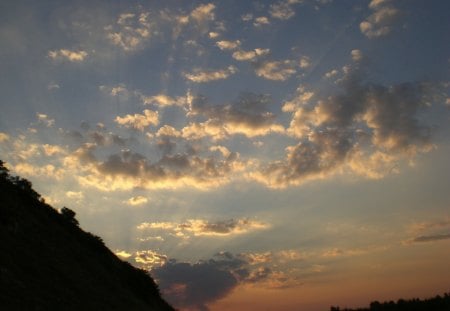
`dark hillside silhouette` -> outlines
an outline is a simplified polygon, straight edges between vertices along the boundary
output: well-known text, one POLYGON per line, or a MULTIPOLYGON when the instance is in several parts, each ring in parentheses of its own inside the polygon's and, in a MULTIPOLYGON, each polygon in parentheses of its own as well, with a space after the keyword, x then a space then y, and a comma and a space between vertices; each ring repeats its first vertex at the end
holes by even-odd
POLYGON ((0 159, 0 310, 175 310, 161 298, 157 286, 151 277, 145 271, 136 268, 116 257, 104 244, 100 238, 79 228, 74 212, 66 207, 59 212, 44 202, 40 195, 32 189, 32 185, 28 180, 11 176, 0 159))
POLYGON ((351 309, 335 307, 331 307, 329 311, 450 311, 450 293, 446 293, 442 296, 435 296, 437 297, 422 300, 418 299, 412 299, 408 300, 400 299, 396 302, 392 301, 379 303, 378 301, 371 302, 369 308, 363 308, 351 309))

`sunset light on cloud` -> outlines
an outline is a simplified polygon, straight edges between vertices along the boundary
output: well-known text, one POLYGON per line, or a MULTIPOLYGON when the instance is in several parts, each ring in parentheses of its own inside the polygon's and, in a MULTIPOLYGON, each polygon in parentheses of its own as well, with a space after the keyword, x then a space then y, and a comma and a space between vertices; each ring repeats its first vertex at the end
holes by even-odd
POLYGON ((376 300, 432 296, 449 290, 450 234, 450 71, 449 20, 450 2, 435 0, 354 0, 194 1, 56 2, 45 1, 7 1, 0 6, 0 67, 2 71, 0 129, 0 158, 12 172, 30 180, 37 191, 56 208, 67 206, 75 211, 81 227, 102 237, 108 247, 122 259, 150 271, 168 302, 181 310, 326 310, 332 305, 360 306, 376 300))

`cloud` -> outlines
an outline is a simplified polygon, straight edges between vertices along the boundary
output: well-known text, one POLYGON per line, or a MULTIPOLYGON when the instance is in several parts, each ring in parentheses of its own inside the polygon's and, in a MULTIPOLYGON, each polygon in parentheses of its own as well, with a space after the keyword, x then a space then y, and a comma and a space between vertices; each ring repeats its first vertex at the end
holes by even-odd
POLYGON ((207 305, 227 296, 235 288, 240 285, 270 288, 285 288, 291 286, 298 286, 299 282, 296 278, 279 271, 274 270, 271 266, 273 254, 269 252, 265 253, 250 253, 234 255, 229 252, 222 251, 214 255, 211 259, 199 261, 195 263, 181 262, 174 260, 169 260, 162 266, 152 269, 151 274, 156 280, 163 294, 171 304, 178 308, 182 308, 200 310, 210 310, 207 305))
POLYGON ((143 47, 144 43, 150 39, 152 35, 153 27, 149 19, 150 12, 141 12, 137 13, 123 13, 118 16, 115 24, 105 27, 106 35, 110 42, 121 48, 126 52, 130 52, 135 51, 143 47))
POLYGON ((207 21, 212 21, 215 19, 214 8, 215 10, 215 5, 211 3, 207 3, 209 4, 204 4, 200 5, 196 8, 190 13, 190 17, 196 21, 200 23, 207 21))
POLYGON ((19 163, 13 166, 14 172, 22 176, 29 177, 34 177, 39 176, 52 179, 58 180, 62 180, 65 174, 65 171, 59 168, 52 164, 40 165, 34 165, 27 163, 19 163))
POLYGON ((102 85, 98 88, 102 91, 105 91, 111 95, 112 96, 121 96, 126 98, 128 97, 130 93, 124 84, 118 84, 118 85, 111 87, 109 87, 102 85))
POLYGON ((55 90, 60 88, 60 84, 59 86, 58 84, 54 82, 50 82, 47 87, 48 90, 50 91, 55 90))
POLYGON ((286 20, 291 18, 295 15, 295 11, 292 7, 292 5, 302 2, 301 0, 283 0, 271 5, 270 4, 270 8, 269 12, 272 17, 277 19, 286 20))
MULTIPOLYGON (((429 99, 433 93, 433 87, 426 83, 406 83, 388 86, 372 83, 364 83, 364 71, 357 62, 355 65, 348 67, 345 76, 338 82, 343 91, 338 95, 322 97, 306 90, 299 91, 298 97, 284 104, 283 111, 292 112, 292 119, 287 133, 299 139, 299 143, 286 148, 286 158, 281 161, 274 161, 252 174, 253 178, 271 187, 284 187, 288 185, 297 185, 309 179, 321 179, 343 170, 349 170, 367 177, 380 178, 390 171, 397 160, 403 156, 408 157, 420 152, 426 152, 432 149, 430 127, 418 120, 419 113, 429 105, 429 99), (384 173, 376 170, 381 169, 384 173)), ((352 57, 359 57, 359 53, 352 53, 352 57)))
POLYGON ((134 261, 138 264, 142 265, 146 269, 151 269, 160 266, 164 265, 167 262, 168 258, 166 255, 157 253, 157 252, 150 250, 140 250, 142 251, 137 251, 134 255, 134 261))
POLYGON ((167 230, 171 232, 176 236, 200 236, 221 237, 244 234, 253 231, 266 229, 270 227, 267 223, 248 219, 233 219, 213 222, 200 219, 190 219, 182 223, 165 222, 143 223, 137 226, 137 229, 142 230, 167 230))
POLYGON ((221 35, 217 32, 209 32, 208 35, 210 39, 214 39, 219 37, 221 35))
POLYGON ((156 133, 156 137, 179 137, 183 134, 182 133, 173 127, 168 125, 165 125, 158 129, 158 130, 156 133))
POLYGON ((0 143, 8 141, 10 138, 8 134, 1 132, 0 133, 0 143))
POLYGON ((68 191, 67 190, 66 195, 67 197, 71 199, 73 199, 80 200, 84 198, 84 194, 82 192, 68 191))
POLYGON ((376 38, 384 36, 390 33, 395 22, 400 15, 399 10, 389 5, 385 6, 390 1, 384 1, 374 0, 369 4, 369 8, 375 11, 365 20, 360 23, 360 29, 363 34, 369 38, 376 38))
POLYGON ((55 123, 55 120, 50 118, 48 115, 40 113, 36 113, 37 118, 39 123, 42 124, 43 124, 48 127, 52 127, 55 123))
POLYGON ((132 206, 136 206, 145 204, 149 201, 148 200, 146 197, 142 196, 134 196, 136 197, 132 197, 125 201, 123 202, 126 204, 132 206))
POLYGON ((58 60, 67 60, 73 62, 82 62, 88 56, 87 52, 82 50, 76 51, 69 50, 65 49, 62 49, 58 50, 48 51, 48 55, 51 59, 58 60))
POLYGON ((297 72, 295 62, 288 60, 282 61, 266 61, 258 64, 255 70, 257 76, 270 80, 279 81, 284 81, 288 79, 297 72))
POLYGON ((256 49, 248 51, 240 50, 233 52, 232 56, 235 60, 242 61, 253 61, 260 57, 264 56, 270 53, 270 49, 266 49, 256 48, 256 49))
POLYGON ((147 127, 151 125, 158 125, 159 121, 159 116, 158 111, 153 111, 146 109, 143 112, 144 114, 125 115, 124 117, 117 116, 114 121, 118 124, 128 128, 137 129, 135 130, 143 131, 147 127))
POLYGON ((425 222, 415 223, 409 226, 410 234, 415 236, 415 237, 405 242, 405 244, 408 244, 424 242, 432 242, 445 240, 450 239, 450 220, 448 217, 437 221, 431 221, 425 222))
POLYGON ((235 153, 226 158, 215 156, 202 157, 195 153, 183 153, 169 154, 165 151, 159 160, 153 162, 141 154, 127 150, 123 150, 119 153, 114 153, 108 156, 103 160, 97 159, 93 153, 97 146, 90 144, 81 147, 64 159, 64 163, 74 169, 80 169, 76 174, 78 182, 83 186, 94 187, 103 191, 126 190, 138 187, 148 189, 173 189, 181 187, 193 187, 199 189, 207 189, 230 182, 230 178, 245 168, 243 164, 235 153))
POLYGON ((351 51, 351 56, 353 61, 358 62, 362 60, 363 58, 363 54, 361 50, 355 49, 351 51))
POLYGON ((119 250, 115 252, 115 255, 121 258, 126 259, 130 258, 132 255, 132 254, 125 251, 119 251, 119 250))
POLYGON ((299 67, 303 69, 309 68, 311 66, 311 62, 309 57, 305 56, 302 56, 300 59, 299 63, 299 67))
POLYGON ((177 106, 182 107, 186 105, 187 103, 187 96, 181 96, 173 97, 163 94, 157 94, 159 95, 151 96, 145 96, 141 95, 142 102, 145 104, 153 104, 159 106, 157 107, 162 107, 177 106))
POLYGON ((446 234, 441 234, 425 236, 420 236, 413 239, 412 242, 430 242, 446 240, 450 239, 450 233, 446 234))
POLYGON ((184 77, 189 80, 196 83, 203 83, 220 80, 226 79, 230 76, 234 74, 238 71, 236 67, 232 65, 231 65, 225 69, 215 70, 202 70, 198 68, 194 69, 193 72, 184 74, 184 77))
POLYGON ((325 73, 324 77, 328 79, 330 79, 338 75, 339 71, 335 69, 330 70, 329 72, 325 73))
POLYGON ((179 308, 195 309, 200 310, 209 310, 207 305, 228 295, 237 285, 245 283, 253 283, 262 282, 268 279, 272 273, 271 269, 264 267, 258 267, 250 270, 247 262, 227 252, 222 252, 217 254, 211 259, 194 263, 178 262, 174 260, 170 260, 162 266, 152 270, 151 273, 156 280, 164 296, 175 306, 179 308))
POLYGON ((259 17, 255 18, 253 24, 255 27, 259 27, 270 24, 270 22, 268 18, 264 16, 259 17))
POLYGON ((43 144, 42 147, 45 154, 45 155, 49 156, 53 156, 59 154, 66 154, 66 150, 63 148, 57 145, 55 145, 43 144))
POLYGON ((270 97, 262 94, 242 93, 237 100, 230 104, 220 105, 209 105, 205 97, 197 96, 192 99, 189 111, 190 115, 200 115, 208 118, 208 120, 202 123, 193 123, 182 129, 183 137, 188 138, 197 139, 206 136, 210 136, 214 139, 223 139, 229 135, 242 134, 248 137, 263 136, 273 132, 278 133, 284 132, 284 128, 275 122, 275 114, 267 110, 270 102, 270 97))
POLYGON ((241 42, 239 40, 233 41, 221 40, 223 41, 220 41, 216 42, 216 45, 222 50, 232 50, 236 49, 240 46, 241 42))

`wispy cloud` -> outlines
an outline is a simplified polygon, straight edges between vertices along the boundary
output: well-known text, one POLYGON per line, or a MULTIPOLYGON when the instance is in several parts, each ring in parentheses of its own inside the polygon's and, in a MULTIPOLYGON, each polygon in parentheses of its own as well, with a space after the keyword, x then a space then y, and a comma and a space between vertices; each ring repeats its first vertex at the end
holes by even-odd
POLYGON ((141 12, 135 13, 127 12, 119 15, 115 24, 109 25, 105 27, 106 35, 110 42, 128 52, 136 51, 142 47, 152 36, 152 25, 150 21, 149 12, 141 12))
POLYGON ((236 67, 232 65, 231 65, 225 69, 213 70, 204 70, 197 68, 196 68, 190 73, 185 73, 184 76, 187 80, 197 83, 203 83, 220 80, 226 79, 237 72, 238 71, 236 67))
POLYGON ((256 230, 266 229, 270 227, 267 223, 249 219, 229 219, 231 220, 213 222, 200 219, 190 219, 182 223, 164 222, 142 223, 136 227, 140 230, 167 230, 175 235, 180 237, 199 236, 223 237, 243 234, 256 230))
POLYGON ((48 57, 49 57, 54 60, 67 60, 71 62, 81 62, 85 60, 88 55, 87 51, 79 50, 78 51, 65 49, 61 49, 59 50, 53 50, 48 52, 48 57))
POLYGON ((124 203, 131 206, 135 206, 142 205, 148 203, 148 199, 146 197, 142 196, 135 196, 128 199, 129 200, 124 201, 124 203))
POLYGON ((420 236, 413 239, 412 242, 431 242, 445 240, 450 239, 450 233, 446 234, 441 234, 425 236, 420 236))
POLYGON ((291 60, 285 60, 281 61, 266 61, 259 64, 255 70, 257 76, 270 80, 280 81, 284 81, 288 79, 297 72, 295 62, 291 60))
POLYGON ((302 0, 283 0, 271 5, 270 8, 269 12, 272 17, 277 19, 286 20, 292 18, 295 14, 295 10, 293 9, 293 5, 302 2, 302 0))

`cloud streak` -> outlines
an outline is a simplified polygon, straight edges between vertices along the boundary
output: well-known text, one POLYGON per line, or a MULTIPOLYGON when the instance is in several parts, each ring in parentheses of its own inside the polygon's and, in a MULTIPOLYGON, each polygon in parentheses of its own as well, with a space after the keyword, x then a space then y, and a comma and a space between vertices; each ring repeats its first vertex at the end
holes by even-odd
POLYGON ((201 236, 216 237, 222 237, 245 234, 253 231, 266 229, 270 227, 270 225, 266 223, 249 219, 231 219, 223 221, 208 221, 201 219, 190 219, 182 223, 166 222, 142 223, 136 227, 140 230, 162 230, 172 232, 175 236, 182 237, 196 236, 197 237, 201 236))

